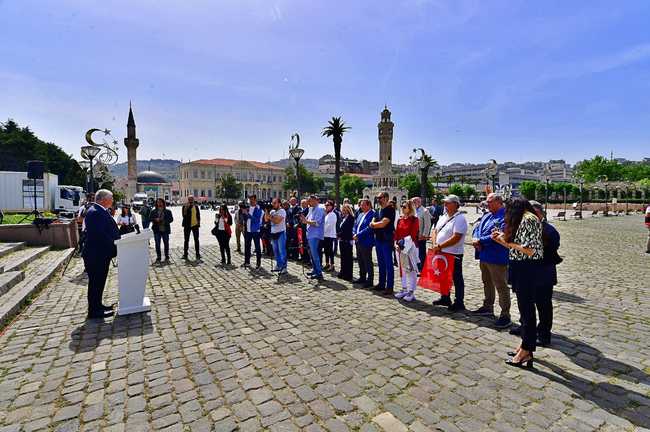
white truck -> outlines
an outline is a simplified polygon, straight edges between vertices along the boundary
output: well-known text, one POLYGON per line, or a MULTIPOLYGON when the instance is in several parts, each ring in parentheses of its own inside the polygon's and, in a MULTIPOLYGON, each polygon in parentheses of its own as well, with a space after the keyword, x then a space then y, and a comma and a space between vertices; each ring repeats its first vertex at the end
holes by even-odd
POLYGON ((139 211, 139 210, 145 202, 148 202, 148 196, 146 193, 140 192, 134 194, 132 202, 132 206, 134 210, 139 211))
POLYGON ((58 175, 44 172, 43 179, 32 180, 27 178, 27 172, 19 172, 1 171, 0 176, 0 207, 5 213, 33 211, 35 206, 38 211, 65 212, 76 212, 83 198, 83 188, 79 186, 58 185, 58 175))

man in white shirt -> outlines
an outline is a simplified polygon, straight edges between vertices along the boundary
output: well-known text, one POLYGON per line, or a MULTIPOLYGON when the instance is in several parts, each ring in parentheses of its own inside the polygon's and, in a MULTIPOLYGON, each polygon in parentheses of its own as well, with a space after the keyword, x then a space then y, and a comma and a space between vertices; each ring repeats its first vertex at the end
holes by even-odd
POLYGON ((459 212, 460 200, 458 196, 454 195, 449 195, 443 199, 445 214, 439 219, 432 233, 433 251, 451 254, 455 257, 454 261, 453 280, 455 291, 455 301, 451 303, 450 295, 444 295, 438 300, 433 302, 434 305, 443 305, 447 306, 451 312, 465 311, 464 298, 464 280, 462 272, 462 265, 464 249, 464 240, 468 229, 468 225, 464 215, 459 212))
POLYGON ((273 251, 276 261, 276 268, 271 270, 280 274, 287 274, 287 261, 286 238, 286 212, 281 206, 280 198, 274 198, 272 202, 273 209, 265 216, 267 220, 271 222, 271 240, 273 251))
POLYGON ((419 257, 418 270, 421 271, 426 257, 426 241, 431 230, 432 220, 431 216, 428 210, 422 206, 422 202, 420 197, 414 197, 412 200, 416 209, 416 215, 418 218, 419 224, 418 241, 419 257))

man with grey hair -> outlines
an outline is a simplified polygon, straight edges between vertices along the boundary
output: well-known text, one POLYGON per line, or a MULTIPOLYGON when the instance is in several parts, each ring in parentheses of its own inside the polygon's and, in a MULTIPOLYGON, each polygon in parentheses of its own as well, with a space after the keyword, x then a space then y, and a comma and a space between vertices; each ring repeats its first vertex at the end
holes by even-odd
POLYGON ((491 193, 486 197, 488 211, 481 219, 478 225, 474 228, 472 244, 477 252, 484 290, 484 298, 482 306, 471 312, 476 315, 494 316, 495 291, 499 294, 500 316, 495 322, 495 328, 506 328, 512 325, 510 314, 511 301, 509 288, 507 284, 508 266, 508 249, 493 240, 491 235, 494 230, 502 231, 504 227, 505 208, 502 197, 495 193, 491 193))
POLYGON ((113 306, 104 306, 101 302, 111 260, 118 253, 114 241, 120 238, 119 230, 109 211, 113 204, 113 195, 111 191, 101 188, 95 195, 95 201, 88 210, 84 219, 86 232, 86 245, 82 254, 88 277, 88 319, 102 318, 113 315, 113 306))

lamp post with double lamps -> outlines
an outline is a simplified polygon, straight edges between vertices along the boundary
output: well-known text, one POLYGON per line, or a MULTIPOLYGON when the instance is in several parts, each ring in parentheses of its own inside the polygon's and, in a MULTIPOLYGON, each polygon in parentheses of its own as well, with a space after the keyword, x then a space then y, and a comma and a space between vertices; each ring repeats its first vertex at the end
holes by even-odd
POLYGON ((299 147, 300 142, 300 138, 298 133, 291 134, 291 143, 289 147, 289 153, 291 157, 295 160, 296 164, 296 180, 297 198, 299 202, 301 198, 300 178, 299 161, 304 153, 304 149, 299 147))
POLYGON ((491 159, 488 163, 486 168, 485 171, 486 176, 491 182, 491 184, 492 192, 496 192, 496 178, 498 171, 498 164, 495 159, 491 159))
POLYGON ((583 199, 583 194, 584 178, 580 176, 579 178, 578 176, 579 190, 579 195, 580 193, 579 200, 579 211, 580 219, 582 219, 583 199))
POLYGON ((81 156, 89 161, 90 185, 89 183, 88 193, 94 193, 94 184, 93 163, 93 159, 97 156, 101 149, 93 145, 81 146, 81 156))
POLYGON ((87 192, 89 189, 89 176, 90 162, 86 160, 83 160, 78 162, 79 166, 84 170, 86 178, 86 182, 85 189, 87 192))

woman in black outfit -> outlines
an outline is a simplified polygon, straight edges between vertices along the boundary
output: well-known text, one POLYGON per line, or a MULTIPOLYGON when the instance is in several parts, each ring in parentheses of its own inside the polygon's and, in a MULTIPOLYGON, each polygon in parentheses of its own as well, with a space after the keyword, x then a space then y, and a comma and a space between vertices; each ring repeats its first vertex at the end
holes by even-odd
POLYGON ((537 337, 535 303, 537 292, 540 287, 540 281, 543 270, 542 266, 543 254, 542 225, 529 201, 524 198, 518 197, 507 203, 504 220, 505 232, 493 231, 492 238, 496 241, 509 249, 509 276, 512 287, 516 294, 520 316, 522 341, 516 352, 512 352, 513 359, 505 361, 509 366, 533 368, 533 353, 536 349, 537 337))
POLYGON ((219 209, 215 216, 215 227, 213 231, 217 238, 220 247, 221 259, 221 264, 231 265, 231 255, 229 243, 232 232, 231 225, 232 227, 232 218, 226 205, 224 204, 219 209))
POLYGON ((341 214, 342 219, 339 226, 338 233, 340 252, 340 271, 337 276, 342 279, 352 281, 353 259, 352 251, 353 247, 353 228, 355 220, 354 216, 354 212, 352 208, 349 204, 343 204, 341 214))
POLYGON ((171 211, 166 208, 166 204, 164 198, 158 198, 156 201, 156 205, 155 209, 151 210, 150 215, 151 228, 154 235, 156 255, 157 256, 156 263, 160 263, 161 259, 161 239, 164 244, 165 263, 169 261, 169 238, 171 230, 171 224, 173 221, 173 216, 171 211))

